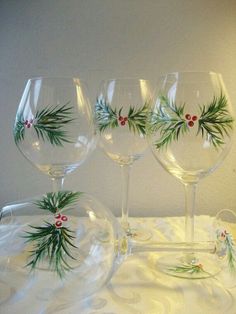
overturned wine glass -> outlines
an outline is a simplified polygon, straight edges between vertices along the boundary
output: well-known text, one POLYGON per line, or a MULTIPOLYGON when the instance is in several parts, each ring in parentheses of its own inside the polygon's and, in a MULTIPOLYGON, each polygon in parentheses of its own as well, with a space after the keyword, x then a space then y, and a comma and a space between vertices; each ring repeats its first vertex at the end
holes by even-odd
MULTIPOLYGON (((35 198, 20 202, 10 204, 2 208, 0 215, 0 270, 0 281, 16 290, 16 277, 20 275, 25 281, 25 286, 29 288, 36 287, 41 294, 47 287, 47 297, 50 298, 59 293, 66 293, 66 297, 71 298, 82 299, 96 292, 108 282, 119 267, 129 255, 139 252, 181 252, 185 253, 196 252, 211 253, 215 259, 215 263, 222 265, 222 269, 234 265, 236 270, 236 253, 233 237, 231 242, 224 242, 227 248, 223 251, 222 240, 217 229, 215 241, 199 242, 190 243, 186 242, 150 242, 145 244, 132 242, 110 210, 89 194, 71 191, 59 191, 45 194, 35 198), (230 248, 232 256, 230 263, 227 259, 230 248), (50 281, 50 287, 47 286, 50 281)), ((189 269, 189 271, 202 271, 201 265, 195 265, 195 269, 189 269)))

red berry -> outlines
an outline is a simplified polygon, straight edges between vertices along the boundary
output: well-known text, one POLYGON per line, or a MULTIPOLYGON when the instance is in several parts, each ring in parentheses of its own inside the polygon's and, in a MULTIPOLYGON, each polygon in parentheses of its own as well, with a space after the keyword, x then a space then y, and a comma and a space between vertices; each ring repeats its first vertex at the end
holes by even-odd
POLYGON ((121 125, 124 126, 125 125, 125 121, 123 121, 125 120, 121 121, 121 125))
POLYGON ((63 215, 61 218, 62 221, 67 221, 68 220, 67 216, 63 215))
POLYGON ((124 120, 125 122, 128 121, 128 117, 124 117, 124 120))
POLYGON ((119 121, 123 121, 125 119, 121 116, 119 116, 119 121))
POLYGON ((61 218, 61 214, 57 214, 56 216, 55 214, 55 219, 60 219, 61 218))
POLYGON ((189 121, 188 123, 189 127, 193 127, 194 126, 194 122, 193 121, 189 121))
POLYGON ((31 124, 29 122, 26 126, 28 127, 26 128, 30 128, 31 126, 31 124))
POLYGON ((28 120, 25 120, 24 124, 27 125, 28 124, 28 120))
POLYGON ((188 121, 189 120, 191 119, 191 115, 190 114, 186 114, 185 117, 188 121))
POLYGON ((192 121, 196 121, 198 119, 196 115, 195 114, 192 118, 192 121))
POLYGON ((55 225, 58 229, 59 228, 62 226, 62 222, 58 220, 59 221, 56 221, 55 225))

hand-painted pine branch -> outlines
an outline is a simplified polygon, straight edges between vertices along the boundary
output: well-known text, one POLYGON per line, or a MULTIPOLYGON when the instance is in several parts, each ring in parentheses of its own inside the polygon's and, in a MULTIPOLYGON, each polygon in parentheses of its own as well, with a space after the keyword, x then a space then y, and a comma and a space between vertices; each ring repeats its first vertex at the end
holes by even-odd
POLYGON ((236 271, 236 250, 234 242, 231 234, 230 233, 226 233, 225 242, 227 250, 227 258, 228 264, 230 271, 236 271))
POLYGON ((205 272, 202 265, 200 264, 194 264, 182 263, 184 264, 171 268, 168 269, 171 271, 177 273, 188 273, 192 275, 193 274, 202 273, 200 272, 205 272))
POLYGON ((230 233, 225 230, 218 229, 217 231, 216 229, 216 254, 221 258, 225 258, 227 259, 227 263, 230 271, 235 273, 236 271, 236 249, 234 241, 231 233, 230 233))
POLYGON ((95 117, 98 128, 101 133, 108 128, 112 128, 118 127, 118 122, 116 109, 113 110, 110 106, 104 99, 100 99, 99 101, 98 99, 95 108, 95 117))
POLYGON ((214 97, 211 103, 207 106, 201 106, 201 114, 199 120, 199 124, 198 133, 201 132, 203 138, 205 136, 207 140, 211 142, 216 148, 224 143, 224 135, 229 136, 229 132, 233 126, 233 119, 230 115, 227 109, 227 100, 225 96, 221 93, 220 97, 214 97))
POLYGON ((68 221, 68 217, 58 212, 62 210, 74 205, 83 192, 60 191, 58 192, 48 193, 40 200, 35 201, 34 203, 38 208, 49 211, 54 214, 54 223, 45 222, 44 226, 29 226, 34 230, 26 232, 24 236, 28 242, 32 243, 33 247, 31 251, 30 260, 27 265, 33 270, 39 263, 43 261, 48 263, 50 269, 56 272, 62 278, 67 270, 68 271, 73 268, 68 264, 70 259, 75 260, 70 250, 77 247, 72 242, 75 237, 69 228, 64 226, 64 223, 68 221))
POLYGON ((160 149, 166 147, 173 141, 177 141, 180 134, 184 134, 189 130, 187 126, 186 121, 183 116, 184 112, 184 105, 177 107, 176 104, 170 102, 168 98, 164 96, 160 96, 160 105, 157 111, 151 113, 149 117, 148 128, 148 133, 151 134, 155 133, 159 131, 160 133, 160 139, 155 142, 155 148, 160 149))
POLYGON ((146 103, 142 106, 144 107, 138 108, 130 107, 127 118, 128 118, 127 123, 128 121, 129 130, 135 133, 146 135, 146 123, 148 111, 148 106, 149 108, 148 102, 144 102, 146 103))
POLYGON ((201 114, 199 120, 196 115, 184 114, 184 105, 178 106, 174 103, 169 102, 168 98, 164 96, 160 96, 160 104, 156 111, 150 114, 148 129, 149 134, 153 134, 159 131, 159 140, 154 143, 157 149, 167 146, 172 142, 178 140, 180 134, 184 134, 190 130, 189 128, 193 127, 195 122, 198 121, 198 130, 197 134, 201 133, 203 138, 205 136, 207 140, 211 142, 216 148, 224 143, 224 136, 230 136, 229 132, 233 126, 233 119, 230 115, 227 109, 227 101, 225 96, 221 94, 220 98, 214 97, 209 106, 200 107, 201 114))
POLYGON ((41 137, 44 141, 47 140, 53 145, 62 146, 63 141, 69 143, 72 141, 67 138, 68 135, 66 131, 62 130, 63 126, 69 123, 75 119, 69 117, 72 116, 72 107, 67 107, 69 103, 64 104, 66 105, 46 108, 39 112, 36 112, 35 118, 36 122, 34 125, 35 130, 39 138, 41 137))
POLYGON ((116 109, 112 109, 110 105, 104 100, 97 100, 96 106, 95 108, 96 114, 95 118, 100 132, 101 133, 108 128, 113 129, 120 126, 123 127, 128 123, 129 130, 134 133, 145 134, 146 132, 145 128, 148 109, 148 101, 140 108, 136 108, 132 106, 129 109, 127 116, 123 116, 122 112, 124 107, 121 107, 118 112, 116 109))
POLYGON ((59 146, 63 146, 63 142, 71 143, 67 133, 63 128, 67 124, 74 120, 72 117, 72 107, 68 107, 69 102, 64 105, 53 107, 52 106, 36 112, 35 117, 29 120, 25 120, 22 112, 18 115, 16 121, 14 129, 14 137, 16 144, 25 139, 24 138, 26 129, 33 127, 36 132, 38 138, 44 141, 49 141, 53 145, 59 146))
POLYGON ((16 144, 23 140, 24 140, 25 130, 25 123, 23 115, 23 112, 19 112, 17 115, 15 124, 13 132, 14 136, 14 139, 16 144))
POLYGON ((62 191, 60 191, 55 193, 53 192, 48 193, 40 200, 35 201, 35 203, 39 208, 44 210, 48 210, 53 213, 56 213, 57 211, 62 209, 68 206, 72 206, 79 198, 81 196, 82 192, 62 191))
POLYGON ((65 227, 58 228, 55 223, 54 225, 45 221, 45 225, 40 227, 29 226, 34 230, 30 232, 26 232, 25 238, 27 238, 27 242, 31 242, 33 246, 30 257, 30 260, 26 266, 30 266, 32 271, 43 261, 48 261, 49 269, 56 272, 62 279, 66 272, 73 268, 69 265, 68 259, 76 260, 70 252, 71 248, 77 248, 72 242, 75 237, 72 231, 65 227))

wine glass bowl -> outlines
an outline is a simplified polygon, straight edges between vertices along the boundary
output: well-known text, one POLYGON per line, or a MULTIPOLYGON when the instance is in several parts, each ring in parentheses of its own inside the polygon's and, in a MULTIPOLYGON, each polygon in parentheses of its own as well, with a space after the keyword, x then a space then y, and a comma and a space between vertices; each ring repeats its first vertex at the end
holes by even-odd
POLYGON ((86 84, 77 78, 61 78, 35 78, 28 81, 21 99, 17 113, 14 128, 14 137, 16 145, 24 156, 35 166, 41 171, 52 177, 63 177, 74 170, 83 163, 95 145, 94 132, 93 128, 91 107, 89 102, 86 84))
MULTIPOLYGON (((148 120, 148 138, 151 149, 155 157, 162 166, 171 174, 180 180, 185 185, 185 209, 186 213, 185 230, 185 240, 188 242, 194 242, 194 223, 195 201, 195 191, 198 181, 214 171, 224 159, 228 153, 232 142, 233 118, 233 110, 221 75, 213 72, 208 73, 200 72, 189 72, 183 73, 178 72, 168 74, 162 77, 159 84, 155 98, 148 120)), ((186 256, 180 259, 187 263, 190 268, 200 260, 194 256, 186 256)), ((175 275, 188 278, 192 276, 189 272, 178 272, 182 268, 167 267, 166 271, 170 273, 169 269, 176 269, 175 275)), ((196 277, 206 277, 215 271, 212 262, 209 271, 195 273, 196 277)), ((177 264, 176 258, 173 258, 173 262, 177 264)))
POLYGON ((233 122, 232 117, 232 108, 227 95, 221 76, 215 73, 197 73, 175 73, 169 74, 161 81, 161 85, 158 89, 158 94, 153 110, 152 120, 149 125, 151 147, 154 154, 165 168, 176 177, 183 181, 189 181, 196 182, 201 178, 207 175, 211 172, 221 163, 228 152, 231 145, 231 136, 227 136, 231 133, 233 122), (157 126, 155 118, 160 119, 157 126))
POLYGON ((130 79, 116 79, 107 81, 103 83, 97 100, 96 109, 96 118, 97 126, 100 132, 100 143, 104 151, 111 159, 120 164, 131 164, 136 160, 142 157, 148 145, 147 146, 145 135, 145 120, 149 101, 150 103, 150 88, 147 81, 139 79, 130 79))
POLYGON ((127 255, 128 243, 124 233, 118 222, 109 210, 95 198, 86 193, 71 191, 52 192, 5 206, 1 211, 0 228, 4 225, 8 225, 8 231, 4 236, 0 233, 0 266, 1 270, 0 279, 8 287, 13 290, 17 287, 17 279, 20 275, 26 287, 32 282, 31 289, 39 289, 41 296, 47 289, 47 298, 60 293, 65 296, 65 291, 69 300, 82 299, 97 291, 109 280, 116 269, 127 255), (55 210, 55 203, 61 209, 55 210), (120 245, 124 245, 121 251, 120 245))

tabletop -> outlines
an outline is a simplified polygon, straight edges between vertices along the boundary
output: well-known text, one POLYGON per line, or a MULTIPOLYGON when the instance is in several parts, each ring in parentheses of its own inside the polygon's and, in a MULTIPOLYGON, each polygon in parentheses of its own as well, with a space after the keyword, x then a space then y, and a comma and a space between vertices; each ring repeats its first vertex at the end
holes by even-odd
MULTIPOLYGON (((236 314, 236 279, 229 282, 222 280, 220 276, 204 279, 197 279, 193 280, 176 278, 160 272, 156 266, 156 262, 161 253, 150 253, 146 252, 131 255, 125 260, 114 275, 109 283, 98 292, 90 297, 81 301, 76 300, 76 297, 72 299, 68 298, 66 288, 52 298, 50 296, 50 281, 43 290, 29 282, 27 286, 21 287, 19 278, 16 278, 15 282, 10 285, 0 281, 0 294, 1 298, 0 309, 0 314, 9 314, 14 313, 23 314, 48 314, 52 313, 69 314, 158 314, 166 313, 167 314, 223 314, 236 314)), ((154 240, 165 241, 182 241, 184 234, 183 226, 184 222, 184 217, 176 217, 162 218, 153 217, 149 218, 130 218, 131 225, 136 226, 140 224, 146 227, 151 231, 152 235, 151 239, 142 243, 144 244, 154 240)), ((196 235, 202 240, 206 239, 210 236, 212 223, 212 218, 208 216, 198 216, 196 219, 196 235)))

